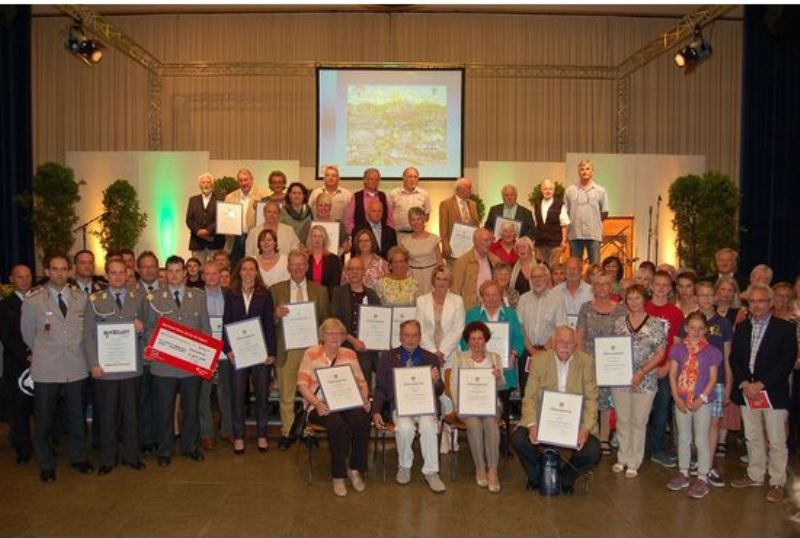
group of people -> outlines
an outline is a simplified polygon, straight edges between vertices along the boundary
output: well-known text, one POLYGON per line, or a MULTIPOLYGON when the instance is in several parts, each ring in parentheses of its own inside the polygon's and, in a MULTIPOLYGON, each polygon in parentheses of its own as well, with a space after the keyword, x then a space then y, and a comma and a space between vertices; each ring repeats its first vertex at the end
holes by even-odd
POLYGON ((0 304, 5 383, 10 396, 10 441, 21 465, 35 454, 44 483, 57 479, 53 438, 68 433, 70 463, 81 473, 94 473, 84 432, 88 395, 92 400, 93 437, 100 454, 98 474, 107 475, 119 464, 142 470, 148 454, 162 467, 170 466, 178 438, 180 455, 199 462, 219 437, 227 439, 238 457, 246 452, 245 418, 248 393, 255 397, 256 449, 269 451, 267 421, 270 387, 278 388, 281 425, 280 451, 297 442, 292 433, 298 391, 310 421, 327 429, 334 495, 363 490, 370 429, 394 426, 398 457, 396 482, 407 485, 412 478, 413 440, 419 431, 423 478, 434 493, 447 490, 439 475, 439 453, 458 449, 458 429, 465 429, 478 486, 500 493, 498 460, 516 453, 531 489, 538 487, 546 444, 539 441, 539 420, 543 390, 583 395, 582 421, 572 451, 562 451, 561 488, 568 495, 578 478, 617 448, 613 471, 635 479, 646 456, 678 472, 666 487, 699 498, 726 484, 712 464, 715 453, 725 452, 725 433, 742 421, 747 442, 748 476, 731 481, 733 487, 761 486, 769 474, 768 501, 782 501, 786 479, 787 443, 800 439, 797 390, 791 393, 789 379, 798 362, 799 281, 771 286, 772 272, 766 265, 754 268, 745 292, 739 293, 736 252, 726 248, 716 253, 717 274, 700 278, 692 271, 644 262, 627 278, 621 261, 613 256, 599 262, 602 222, 608 212, 605 190, 593 182, 591 162, 579 163, 579 181, 557 199, 553 181, 541 182, 542 198, 531 211, 519 205, 513 185, 502 187, 503 203, 493 207, 481 226, 468 178, 456 180, 454 194, 439 205, 439 237, 426 229, 431 203, 414 167, 404 170, 402 186, 387 193, 380 190, 380 171, 371 167, 364 172, 364 188, 354 194, 341 187, 336 166, 324 167, 323 185, 311 191, 277 171, 269 175, 270 195, 255 188, 252 174, 243 168, 236 176, 240 187, 223 200, 243 204, 244 235, 224 237, 217 234, 212 176, 199 177, 200 194, 189 199, 186 218, 192 258, 169 257, 162 268, 154 252, 110 252, 105 261, 105 277, 96 277, 92 252, 51 256, 44 265, 45 281, 32 289, 31 268, 17 264, 9 276, 15 292, 0 304), (215 380, 206 380, 141 353, 162 317, 224 340, 215 380), (133 322, 140 350, 136 372, 105 373, 98 358, 97 327, 106 322, 133 322), (400 324, 400 346, 389 350, 369 349, 359 337, 360 305, 414 306, 416 315, 400 324), (397 415, 392 371, 396 368, 429 367, 438 413, 411 417, 397 415), (595 369, 595 340, 610 336, 631 337, 634 375, 626 386, 598 387, 595 369), (461 368, 490 368, 497 384, 497 407, 493 417, 460 414, 458 373, 461 368), (314 371, 332 365, 350 365, 364 403, 361 408, 331 411, 314 371), (261 364, 239 368, 224 325, 258 318, 268 352, 261 364), (287 349, 283 325, 292 303, 314 302, 320 344, 304 349, 287 349), (487 347, 496 321, 509 324, 509 363, 487 347), (455 223, 473 227, 471 248, 456 257, 450 241, 455 223), (216 390, 221 422, 214 423, 211 391, 216 390), (22 380, 27 372, 33 383, 32 398, 22 380), (665 442, 671 429, 674 447, 665 442))

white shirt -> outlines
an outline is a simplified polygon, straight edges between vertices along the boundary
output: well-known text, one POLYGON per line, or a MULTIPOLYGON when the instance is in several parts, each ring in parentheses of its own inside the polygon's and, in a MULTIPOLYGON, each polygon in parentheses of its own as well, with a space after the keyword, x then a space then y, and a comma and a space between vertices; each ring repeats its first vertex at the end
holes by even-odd
POLYGON ((209 203, 211 199, 211 194, 207 195, 209 196, 203 195, 202 196, 202 200, 204 209, 207 209, 209 203))
POLYGON ((410 231, 410 225, 408 219, 408 211, 413 207, 418 207, 422 208, 426 215, 430 215, 431 207, 429 194, 423 189, 416 187, 411 191, 407 191, 402 185, 390 191, 388 196, 393 205, 395 227, 397 231, 410 231))
MULTIPOLYGON (((540 208, 541 212, 541 221, 543 224, 546 220, 548 212, 553 203, 554 197, 548 200, 542 199, 540 208)), ((566 204, 562 204, 561 210, 559 214, 559 222, 561 226, 568 226, 570 223, 569 217, 566 208, 566 204)))
MULTIPOLYGON (((576 323, 581 306, 586 302, 593 300, 593 294, 591 285, 581 280, 573 297, 566 285, 566 281, 558 285, 553 289, 558 291, 563 300, 568 318, 573 317, 576 323)), ((569 324, 574 327, 572 323, 569 324)), ((572 322, 571 318, 569 321, 572 322)))
POLYGON ((567 381, 568 377, 569 369, 572 358, 571 355, 566 361, 562 361, 556 356, 554 356, 554 360, 556 361, 556 365, 558 381, 558 391, 562 393, 566 392, 567 381))
POLYGON ((553 289, 545 291, 539 296, 533 290, 526 292, 520 297, 517 307, 517 314, 531 344, 535 346, 542 346, 546 344, 553 334, 556 327, 567 323, 566 310, 560 294, 553 289))

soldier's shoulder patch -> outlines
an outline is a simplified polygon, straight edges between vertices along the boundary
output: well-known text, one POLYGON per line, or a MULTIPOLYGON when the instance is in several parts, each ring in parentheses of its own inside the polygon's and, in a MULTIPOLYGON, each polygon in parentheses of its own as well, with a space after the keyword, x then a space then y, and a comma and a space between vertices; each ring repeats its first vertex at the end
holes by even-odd
POLYGON ((26 299, 34 297, 40 295, 44 290, 44 286, 36 286, 32 288, 28 290, 28 291, 24 296, 26 299))

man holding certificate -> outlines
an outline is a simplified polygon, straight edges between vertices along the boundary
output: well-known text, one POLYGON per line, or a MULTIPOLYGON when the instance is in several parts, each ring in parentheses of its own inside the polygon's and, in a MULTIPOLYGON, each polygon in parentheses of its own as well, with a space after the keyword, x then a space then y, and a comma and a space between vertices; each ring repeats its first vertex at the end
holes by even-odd
MULTIPOLYGON (((174 416, 176 391, 180 391, 182 415, 180 441, 182 455, 196 461, 201 461, 205 459, 198 447, 199 441, 199 401, 201 385, 201 378, 188 372, 161 361, 154 360, 151 365, 156 403, 156 421, 158 445, 158 463, 160 467, 170 466, 175 437, 174 416)), ((170 256, 166 263, 166 277, 167 285, 164 289, 147 293, 145 306, 148 341, 155 330, 159 318, 163 317, 204 334, 211 335, 211 329, 204 291, 196 288, 188 289, 185 285, 185 262, 180 256, 170 256)))
POLYGON ((140 443, 138 418, 139 390, 142 370, 140 338, 143 330, 145 292, 139 287, 133 290, 126 289, 126 266, 123 260, 112 260, 106 263, 106 275, 109 285, 106 290, 93 293, 89 296, 84 312, 83 329, 83 345, 94 382, 94 419, 99 422, 101 464, 97 473, 102 476, 111 473, 117 462, 117 455, 120 436, 122 449, 121 461, 133 469, 144 469, 144 464, 140 458, 140 443))
POLYGON ((413 460, 413 443, 416 423, 420 433, 420 446, 424 461, 422 472, 431 490, 442 494, 446 489, 439 476, 437 421, 436 403, 445 388, 438 368, 438 359, 436 355, 419 347, 421 332, 418 320, 406 320, 400 326, 401 346, 385 352, 381 356, 378 368, 377 380, 371 413, 374 425, 379 429, 384 428, 383 414, 384 406, 388 405, 392 412, 398 456, 397 483, 404 485, 410 483, 413 460), (413 369, 418 372, 403 376, 401 370, 413 369), (431 382, 427 381, 428 371, 431 382))
POLYGON ((562 491, 566 494, 571 494, 578 475, 594 467, 601 458, 597 419, 599 391, 595 379, 595 370, 592 357, 576 350, 576 342, 574 330, 568 326, 558 326, 553 337, 553 349, 541 352, 533 357, 522 406, 522 415, 517 429, 512 437, 512 445, 522 464, 528 478, 527 489, 537 489, 541 454, 547 443, 563 446, 573 445, 575 449, 568 462, 563 465, 561 472, 562 491), (581 407, 576 409, 565 408, 561 413, 572 413, 572 417, 557 417, 563 420, 550 420, 549 410, 542 407, 542 395, 544 391, 582 395, 581 407), (545 440, 539 439, 539 426, 546 421, 550 424, 575 424, 575 431, 557 430, 558 436, 545 440), (576 418, 572 422, 566 418, 576 418))
POLYGON ((277 374, 280 397, 281 431, 282 435, 278 445, 279 450, 287 450, 294 441, 290 436, 290 430, 295 416, 294 401, 297 388, 297 372, 305 350, 317 342, 317 327, 320 320, 327 319, 330 314, 328 290, 306 278, 309 265, 306 253, 299 250, 292 250, 288 255, 288 271, 291 279, 274 284, 270 288, 273 304, 276 305, 274 318, 277 334, 277 374), (294 316, 301 311, 309 315, 294 316))

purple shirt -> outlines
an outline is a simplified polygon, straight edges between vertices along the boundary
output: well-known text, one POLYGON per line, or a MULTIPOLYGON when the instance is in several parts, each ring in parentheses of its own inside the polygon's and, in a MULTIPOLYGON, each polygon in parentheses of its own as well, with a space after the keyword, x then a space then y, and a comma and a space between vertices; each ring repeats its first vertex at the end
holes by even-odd
MULTIPOLYGON (((697 397, 702 393, 708 383, 710 376, 710 368, 715 365, 718 369, 718 377, 720 367, 723 359, 722 354, 717 348, 709 343, 698 355, 698 378, 695 385, 694 396, 697 397)), ((670 353, 670 360, 677 362, 678 366, 678 378, 685 367, 688 358, 688 351, 684 343, 681 342, 672 346, 670 353)), ((713 389, 708 396, 709 403, 715 399, 715 392, 713 389)))

